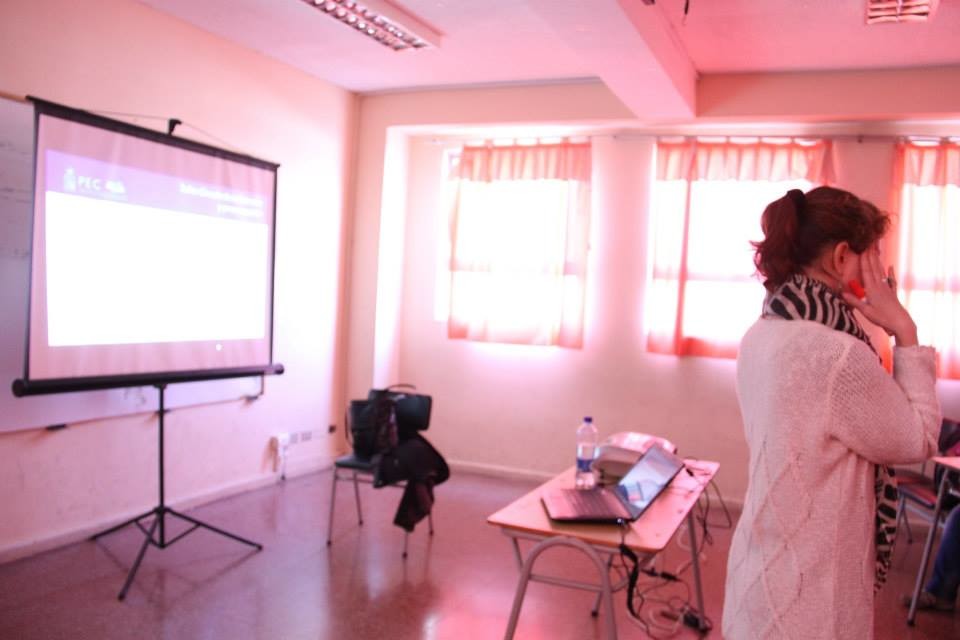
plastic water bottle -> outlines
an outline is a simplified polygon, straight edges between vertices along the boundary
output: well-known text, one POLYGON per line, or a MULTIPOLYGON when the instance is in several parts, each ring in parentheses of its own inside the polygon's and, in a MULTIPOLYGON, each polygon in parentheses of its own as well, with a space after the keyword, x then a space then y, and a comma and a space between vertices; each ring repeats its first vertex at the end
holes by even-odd
POLYGON ((575 485, 576 489, 591 489, 595 487, 596 480, 591 467, 597 452, 598 442, 598 432, 592 421, 592 417, 586 416, 576 432, 577 462, 575 485))

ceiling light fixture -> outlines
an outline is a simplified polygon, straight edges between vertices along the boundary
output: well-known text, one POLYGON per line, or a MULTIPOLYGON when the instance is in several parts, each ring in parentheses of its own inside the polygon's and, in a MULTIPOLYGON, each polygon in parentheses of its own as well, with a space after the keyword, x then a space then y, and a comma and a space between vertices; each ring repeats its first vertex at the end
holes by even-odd
POLYGON ((312 6, 347 26, 385 46, 397 51, 439 46, 442 34, 429 25, 388 0, 364 0, 360 2, 353 0, 302 0, 307 4, 312 6))
POLYGON ((939 0, 867 0, 866 24, 875 24, 887 22, 924 22, 929 21, 937 7, 939 0))

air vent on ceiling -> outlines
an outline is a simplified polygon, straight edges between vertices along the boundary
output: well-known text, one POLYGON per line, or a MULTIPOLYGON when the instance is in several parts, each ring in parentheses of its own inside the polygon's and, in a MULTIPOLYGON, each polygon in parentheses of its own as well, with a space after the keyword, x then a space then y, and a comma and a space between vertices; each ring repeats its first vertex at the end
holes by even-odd
POLYGON ((396 51, 424 48, 430 46, 439 46, 441 34, 432 27, 389 0, 302 0, 308 4, 360 33, 396 51))
POLYGON ((867 24, 874 24, 892 22, 925 22, 930 20, 940 0, 867 0, 867 7, 866 20, 867 24))

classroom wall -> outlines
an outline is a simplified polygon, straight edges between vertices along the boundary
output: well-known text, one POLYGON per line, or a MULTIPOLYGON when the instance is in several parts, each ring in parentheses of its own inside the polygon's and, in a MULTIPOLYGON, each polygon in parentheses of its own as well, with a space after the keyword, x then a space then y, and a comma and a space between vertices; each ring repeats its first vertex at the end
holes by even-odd
POLYGON ((350 248, 348 315, 350 331, 347 346, 346 398, 364 397, 371 386, 393 382, 388 378, 396 369, 397 339, 384 340, 384 331, 396 336, 397 301, 402 281, 394 277, 403 253, 395 253, 396 243, 402 243, 402 235, 383 233, 381 221, 391 224, 396 220, 396 201, 389 197, 391 193, 404 197, 394 178, 405 173, 405 152, 398 160, 397 145, 404 145, 408 132, 389 130, 397 124, 455 126, 487 123, 492 125, 516 123, 539 127, 552 122, 630 120, 633 114, 600 82, 570 83, 371 95, 361 97, 357 142, 356 177, 350 248), (380 270, 381 254, 389 254, 394 259, 384 259, 384 269, 380 270))
MULTIPOLYGON (((542 478, 572 464, 574 431, 582 415, 594 415, 603 436, 621 430, 643 430, 674 439, 683 454, 721 461, 718 483, 734 504, 742 499, 746 488, 748 459, 735 392, 733 360, 663 356, 644 353, 641 326, 646 257, 645 233, 653 137, 643 137, 643 131, 684 131, 684 123, 621 122, 616 110, 585 109, 579 120, 557 117, 557 109, 569 102, 556 93, 529 126, 564 123, 594 131, 616 125, 619 135, 594 135, 594 215, 585 347, 581 350, 485 344, 447 340, 445 324, 432 318, 438 202, 444 134, 455 124, 476 124, 467 137, 475 139, 527 121, 528 111, 494 91, 431 92, 363 97, 359 124, 368 141, 358 149, 358 190, 383 167, 384 131, 404 130, 414 139, 410 144, 406 230, 397 381, 415 383, 436 399, 430 437, 457 467, 542 478)), ((932 85, 914 93, 913 101, 898 98, 891 120, 878 120, 875 110, 854 118, 856 84, 807 104, 807 114, 797 113, 788 101, 777 102, 770 96, 723 111, 721 118, 702 118, 688 124, 688 133, 708 125, 715 131, 757 123, 753 130, 797 134, 957 132, 957 125, 915 120, 933 114, 940 118, 960 116, 934 94, 933 87, 952 71, 929 75, 932 85), (834 99, 850 108, 830 119, 829 105, 834 99)), ((893 151, 892 141, 837 141, 838 184, 890 208, 893 151)), ((353 277, 379 280, 368 248, 354 244, 353 277)), ((357 225, 376 225, 380 203, 371 198, 356 207, 357 225)), ((941 398, 949 416, 960 410, 960 394, 956 383, 941 383, 941 398)), ((352 357, 348 392, 362 394, 371 379, 352 357)), ((896 88, 873 79, 864 85, 864 94, 873 101, 893 97, 896 88)), ((737 96, 739 77, 713 84, 710 95, 737 96)), ((360 331, 351 336, 351 351, 369 339, 360 331)), ((812 81, 807 75, 797 76, 798 89, 784 94, 793 96, 812 81)), ((765 79, 768 85, 791 85, 789 76, 765 79)), ((553 87, 558 94, 583 88, 553 87)), ((523 126, 512 129, 512 135, 523 135, 523 126)), ((351 295, 361 294, 357 281, 351 295)))
MULTIPOLYGON (((405 270, 400 343, 400 379, 414 381, 437 398, 432 437, 440 449, 462 468, 538 476, 552 474, 573 463, 574 431, 583 415, 592 415, 603 437, 622 430, 644 431, 672 439, 684 455, 719 460, 722 465, 718 481, 725 495, 739 502, 746 490, 748 457, 736 397, 733 360, 655 355, 645 352, 642 323, 646 277, 647 236, 654 137, 599 134, 593 137, 593 210, 586 327, 583 349, 485 344, 447 338, 446 322, 434 317, 436 257, 446 211, 440 198, 443 153, 456 144, 418 136, 411 144, 405 270)), ((836 142, 835 156, 839 167, 837 184, 888 207, 894 149, 892 142, 836 142)))
MULTIPOLYGON (((126 119, 143 126, 165 129, 165 118, 176 117, 184 121, 176 134, 226 146, 279 163, 275 295, 275 360, 286 365, 286 374, 266 379, 266 395, 253 402, 232 402, 174 411, 166 418, 167 503, 184 506, 277 480, 268 441, 278 431, 314 430, 314 440, 291 448, 288 475, 325 467, 340 443, 342 432, 327 436, 327 425, 339 421, 345 336, 342 324, 344 256, 357 108, 355 95, 223 40, 131 0, 98 0, 80 3, 63 0, 41 2, 5 2, 0 19, 0 92, 9 95, 33 95, 87 110, 143 115, 126 119)), ((76 424, 56 433, 39 430, 0 434, 0 561, 72 540, 153 507, 157 501, 157 431, 155 415, 147 414, 76 424)))
POLYGON ((746 450, 739 424, 732 361, 645 354, 643 347, 643 296, 646 277, 646 237, 654 138, 601 135, 593 137, 593 205, 584 347, 580 349, 487 344, 447 339, 445 322, 433 319, 434 246, 439 242, 437 216, 445 213, 436 204, 443 147, 426 138, 415 141, 412 154, 400 368, 403 379, 415 381, 436 396, 433 440, 460 467, 518 474, 549 475, 571 465, 574 457, 574 431, 584 415, 592 415, 602 437, 623 430, 643 431, 671 438, 685 455, 723 460, 725 489, 742 492, 746 450))

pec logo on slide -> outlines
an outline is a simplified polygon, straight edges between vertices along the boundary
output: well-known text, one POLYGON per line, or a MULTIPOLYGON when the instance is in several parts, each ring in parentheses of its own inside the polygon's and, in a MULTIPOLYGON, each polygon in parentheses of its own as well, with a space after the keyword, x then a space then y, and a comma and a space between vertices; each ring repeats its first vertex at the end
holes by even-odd
POLYGON ((77 183, 82 190, 89 191, 96 191, 98 192, 102 190, 102 181, 100 178, 96 178, 89 176, 80 175, 77 179, 77 183))
POLYGON ((71 167, 69 167, 64 171, 63 182, 63 187, 65 191, 71 192, 75 192, 77 187, 77 178, 75 170, 71 167))
POLYGON ((73 167, 69 167, 64 171, 63 180, 63 187, 65 192, 76 192, 78 188, 82 191, 99 193, 106 192, 113 195, 122 195, 126 194, 126 189, 124 183, 119 180, 105 180, 91 176, 79 175, 73 167))

